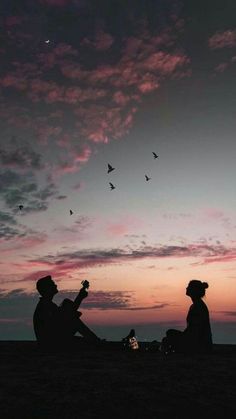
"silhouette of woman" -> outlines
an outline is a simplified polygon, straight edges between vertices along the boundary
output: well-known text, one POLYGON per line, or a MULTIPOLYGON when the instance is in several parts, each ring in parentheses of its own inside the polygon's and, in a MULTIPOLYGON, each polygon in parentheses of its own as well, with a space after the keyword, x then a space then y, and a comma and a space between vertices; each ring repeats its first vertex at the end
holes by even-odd
POLYGON ((172 329, 167 330, 166 335, 162 340, 161 349, 164 353, 174 352, 187 353, 210 353, 212 349, 212 336, 209 315, 208 308, 202 299, 205 295, 205 291, 208 287, 208 283, 197 280, 191 280, 186 289, 186 295, 190 297, 193 303, 190 307, 186 318, 187 326, 183 332, 178 330, 172 329))

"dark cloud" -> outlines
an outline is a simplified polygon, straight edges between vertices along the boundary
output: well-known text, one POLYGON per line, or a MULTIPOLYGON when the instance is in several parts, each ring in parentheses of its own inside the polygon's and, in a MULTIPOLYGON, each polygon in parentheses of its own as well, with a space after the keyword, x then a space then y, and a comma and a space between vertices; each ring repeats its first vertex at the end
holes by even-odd
POLYGON ((14 290, 7 293, 3 292, 0 293, 0 319, 20 319, 25 318, 32 319, 33 311, 35 306, 37 302, 37 298, 36 295, 31 295, 26 293, 24 289, 19 288, 14 290))
POLYGON ((10 170, 1 170, 0 173, 0 193, 4 193, 9 187, 12 187, 17 186, 22 184, 22 176, 19 176, 17 173, 10 170))
POLYGON ((19 229, 8 226, 1 222, 0 223, 0 239, 8 240, 11 239, 18 237, 22 237, 26 234, 22 232, 19 229))
MULTIPOLYGON (((161 303, 150 306, 135 306, 133 303, 133 292, 115 291, 111 291, 107 292, 103 291, 90 291, 87 299, 83 301, 83 309, 92 310, 92 309, 101 310, 120 310, 139 311, 157 309, 161 309, 169 305, 166 303, 161 303)), ((28 317, 30 312, 32 314, 35 307, 38 301, 39 295, 34 293, 32 294, 26 293, 24 289, 20 288, 9 291, 11 292, 0 291, 0 300, 1 304, 0 319, 20 318, 24 318, 28 317)), ((74 291, 67 291, 63 290, 57 296, 55 300, 59 305, 65 297, 74 300, 78 293, 74 291)))
POLYGON ((167 303, 162 303, 158 304, 150 306, 142 306, 132 307, 128 307, 124 308, 124 310, 135 311, 153 310, 161 309, 164 308, 170 304, 167 303))
POLYGON ((163 216, 162 217, 166 219, 173 220, 184 219, 193 217, 193 215, 189 213, 165 213, 161 215, 163 216))
POLYGON ((17 237, 24 235, 24 234, 19 228, 17 224, 18 224, 16 220, 11 214, 1 211, 0 212, 0 239, 8 240, 17 237))
MULTIPOLYGON (((125 292, 121 291, 106 292, 102 291, 93 292, 91 291, 88 298, 83 302, 83 308, 86 309, 112 310, 122 310, 130 307, 132 299, 132 293, 125 292)), ((63 292, 63 298, 69 298, 74 299, 78 293, 72 292, 74 293, 68 292, 63 292)))
POLYGON ((236 316, 236 311, 221 311, 219 312, 227 316, 234 316, 232 317, 236 316))
POLYGON ((34 244, 38 244, 43 242, 46 238, 45 234, 36 231, 18 222, 18 220, 13 215, 6 212, 0 210, 0 239, 7 241, 13 239, 18 239, 22 242, 17 244, 19 246, 23 246, 27 247, 34 244))
POLYGON ((76 237, 81 237, 94 223, 94 219, 86 216, 78 215, 74 211, 74 217, 76 217, 74 223, 69 227, 63 227, 65 226, 58 227, 54 229, 54 232, 58 233, 63 236, 68 233, 71 234, 75 234, 78 236, 76 237))
POLYGON ((55 185, 54 183, 50 183, 50 184, 44 187, 45 188, 40 188, 38 191, 31 195, 34 197, 42 201, 46 201, 49 198, 53 198, 51 197, 55 196, 55 185))
POLYGON ((2 167, 17 168, 24 169, 42 169, 43 167, 41 160, 41 155, 32 150, 29 147, 25 146, 23 147, 19 147, 14 150, 8 150, 0 149, 0 162, 2 167))
POLYGON ((54 183, 50 182, 45 187, 39 187, 36 181, 35 177, 32 173, 22 174, 7 169, 0 171, 0 194, 5 203, 6 206, 12 210, 13 210, 14 214, 25 215, 26 213, 43 211, 47 210, 50 203, 50 199, 54 198, 57 193, 57 189, 54 183), (24 207, 20 213, 18 207, 21 203, 24 207))
POLYGON ((12 225, 16 225, 17 223, 15 219, 11 214, 1 211, 0 212, 0 223, 6 223, 12 225))
POLYGON ((23 224, 17 223, 14 225, 8 225, 0 220, 0 239, 6 241, 10 240, 14 240, 14 244, 11 245, 11 250, 13 251, 17 249, 23 248, 28 248, 45 242, 46 238, 46 234, 41 232, 36 231, 28 227, 23 224))
POLYGON ((55 198, 58 200, 63 200, 67 198, 67 195, 59 195, 55 198))

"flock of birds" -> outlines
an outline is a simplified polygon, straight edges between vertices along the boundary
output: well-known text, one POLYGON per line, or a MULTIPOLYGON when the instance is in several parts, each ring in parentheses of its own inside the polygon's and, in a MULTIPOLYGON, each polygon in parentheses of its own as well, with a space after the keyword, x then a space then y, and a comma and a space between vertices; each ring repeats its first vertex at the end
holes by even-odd
MULTIPOLYGON (((108 163, 108 168, 107 172, 108 174, 114 170, 116 169, 113 167, 109 164, 108 163)), ((114 183, 109 182, 110 188, 110 190, 114 190, 115 188, 116 187, 112 184, 114 183)), ((154 157, 154 159, 157 159, 159 156, 154 152, 152 152, 152 153, 154 157)), ((145 173, 145 177, 146 181, 148 181, 152 179, 147 175, 145 173)))
MULTIPOLYGON (((108 174, 115 170, 115 169, 112 165, 108 163, 108 168, 107 172, 108 174)), ((114 190, 116 188, 113 183, 109 182, 110 188, 110 190, 114 190)), ((154 152, 152 152, 154 159, 157 159, 159 156, 154 152)), ((150 178, 149 176, 145 174, 145 177, 146 181, 147 181, 151 180, 151 176, 150 178)), ((18 206, 20 211, 23 210, 24 206, 21 204, 18 206)), ((73 212, 70 208, 70 215, 73 215, 73 212)))

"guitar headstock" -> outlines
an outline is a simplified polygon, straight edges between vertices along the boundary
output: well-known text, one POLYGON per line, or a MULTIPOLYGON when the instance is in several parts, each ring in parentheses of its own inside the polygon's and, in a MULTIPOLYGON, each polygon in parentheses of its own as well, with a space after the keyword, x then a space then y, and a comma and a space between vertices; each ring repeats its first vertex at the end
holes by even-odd
POLYGON ((89 281, 85 280, 84 280, 81 282, 82 286, 85 290, 88 289, 90 284, 89 285, 89 281))

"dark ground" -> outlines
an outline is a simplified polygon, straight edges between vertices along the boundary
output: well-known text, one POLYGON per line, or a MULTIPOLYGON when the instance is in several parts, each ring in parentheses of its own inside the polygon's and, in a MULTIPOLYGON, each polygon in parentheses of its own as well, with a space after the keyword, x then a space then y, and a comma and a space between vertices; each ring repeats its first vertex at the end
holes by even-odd
POLYGON ((134 351, 99 349, 82 350, 77 353, 46 354, 39 351, 35 342, 27 341, 0 341, 0 418, 8 419, 66 418, 70 419, 105 418, 140 418, 144 419, 169 418, 175 419, 190 418, 234 418, 236 414, 236 345, 215 345, 213 354, 192 357, 174 354, 165 356, 158 352, 140 350, 134 351))

